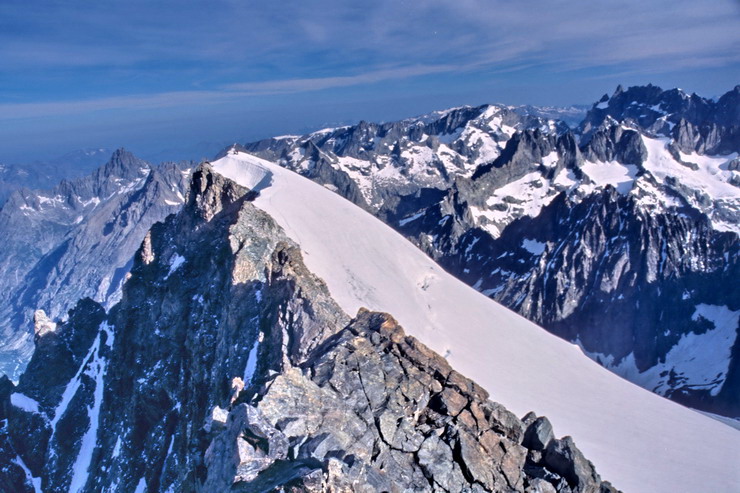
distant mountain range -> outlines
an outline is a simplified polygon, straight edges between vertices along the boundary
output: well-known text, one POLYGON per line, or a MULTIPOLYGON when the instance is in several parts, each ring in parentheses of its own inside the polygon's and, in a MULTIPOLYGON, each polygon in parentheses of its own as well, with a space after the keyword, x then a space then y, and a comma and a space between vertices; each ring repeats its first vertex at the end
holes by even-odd
POLYGON ((12 193, 0 212, 0 231, 4 239, 4 254, 0 260, 0 369, 15 379, 29 359, 33 349, 32 332, 34 313, 39 308, 54 319, 65 318, 68 310, 81 298, 90 297, 109 306, 119 298, 121 286, 131 265, 133 254, 152 224, 177 211, 184 202, 193 163, 166 163, 155 167, 137 158, 125 150, 117 150, 105 165, 86 177, 63 182, 47 192, 23 188, 12 193))
POLYGON ((656 396, 599 367, 574 347, 461 283, 388 226, 332 192, 278 165, 232 149, 217 161, 197 167, 184 208, 149 230, 136 254, 119 302, 107 310, 90 299, 80 300, 63 324, 36 317, 34 354, 17 386, 3 377, 0 386, 0 486, 9 491, 137 492, 372 491, 618 492, 604 476, 626 491, 729 491, 735 483, 734 456, 740 433, 713 419, 656 396))
POLYGON ((595 103, 574 126, 574 110, 494 105, 455 108, 397 122, 360 124, 227 147, 211 162, 150 164, 121 149, 91 175, 63 182, 48 191, 15 189, 0 211, 0 230, 6 250, 0 262, 0 365, 10 377, 0 377, 0 490, 26 493, 124 491, 147 493, 238 491, 487 491, 587 493, 702 491, 732 491, 740 480, 736 466, 740 440, 736 417, 740 416, 738 241, 740 230, 740 85, 715 101, 647 85, 617 91, 595 103), (637 387, 614 373, 668 398, 721 416, 707 416, 637 387))
MULTIPOLYGON (((38 190, 52 189, 63 180, 72 180, 86 176, 107 162, 114 150, 103 148, 74 150, 49 160, 37 160, 30 162, 0 163, 0 209, 13 191, 23 188, 38 190)), ((156 165, 165 162, 195 161, 200 162, 212 157, 232 142, 200 142, 173 148, 149 152, 138 157, 156 165)))
MULTIPOLYGON (((580 108, 562 109, 491 105, 455 108, 397 122, 380 124, 366 123, 245 144, 242 149, 295 171, 336 192, 385 221, 463 281, 533 321, 576 344, 600 364, 653 391, 696 407, 729 416, 740 416, 740 379, 737 338, 740 297, 737 285, 740 206, 738 159, 739 87, 713 101, 675 89, 666 91, 654 86, 616 89, 579 115, 580 108), (566 124, 562 115, 581 116, 579 124, 566 124)), ((146 197, 144 209, 156 203, 159 211, 130 234, 115 268, 85 262, 86 280, 72 295, 43 295, 47 285, 67 285, 68 271, 82 268, 72 259, 60 270, 56 249, 47 246, 30 255, 44 241, 27 235, 29 216, 42 223, 56 213, 48 193, 39 195, 39 206, 32 215, 21 195, 2 211, 0 230, 7 231, 12 246, 3 268, 8 311, 6 350, 17 351, 6 372, 29 354, 30 335, 15 343, 13 334, 30 334, 30 315, 38 307, 59 318, 84 291, 103 303, 102 279, 115 279, 113 293, 148 225, 179 208, 180 198, 146 197), (26 292, 33 286, 38 298, 13 293, 26 292)), ((63 226, 49 245, 59 245, 78 236, 93 238, 79 226, 63 226)), ((112 236, 104 236, 98 248, 119 249, 112 236)), ((98 208, 114 228, 114 213, 98 208)), ((66 213, 55 224, 77 220, 66 213)), ((185 195, 187 180, 173 188, 185 195)), ((134 157, 125 161, 135 169, 134 157)))
POLYGON ((106 162, 112 151, 104 148, 98 148, 73 151, 47 161, 36 161, 32 163, 18 164, 6 164, 0 163, 0 208, 13 191, 21 188, 40 189, 47 189, 55 186, 64 179, 73 179, 85 176, 106 162))
POLYGON ((317 181, 378 216, 406 236, 457 277, 551 331, 579 345, 596 360, 629 379, 672 399, 715 412, 740 417, 740 373, 737 338, 740 298, 738 258, 740 223, 740 85, 715 101, 682 92, 647 86, 618 90, 593 105, 576 129, 528 109, 492 105, 458 108, 389 124, 366 123, 299 136, 271 139, 244 145, 244 149, 317 181))

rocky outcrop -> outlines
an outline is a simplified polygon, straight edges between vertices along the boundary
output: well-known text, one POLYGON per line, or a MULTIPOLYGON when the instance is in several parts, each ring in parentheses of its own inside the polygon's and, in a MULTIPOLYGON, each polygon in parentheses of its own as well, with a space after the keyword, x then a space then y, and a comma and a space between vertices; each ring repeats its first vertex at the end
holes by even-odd
POLYGON ((34 312, 34 333, 36 338, 42 337, 51 332, 55 331, 57 324, 47 317, 43 310, 38 310, 34 312))
POLYGON ((554 491, 612 491, 579 452, 569 437, 559 441, 550 434, 546 443, 527 448, 525 437, 547 420, 541 417, 528 427, 496 402, 491 402, 484 390, 452 369, 444 359, 407 335, 388 314, 361 311, 352 323, 318 347, 307 362, 267 381, 248 402, 234 402, 223 430, 213 438, 209 447, 213 459, 205 489, 224 490, 236 484, 235 491, 260 491, 289 486, 292 491, 325 491, 331 487, 354 491, 537 491, 548 486, 554 491), (215 458, 215 450, 228 450, 223 456, 235 458, 228 471, 215 458))
POLYGON ((584 156, 586 160, 605 162, 615 161, 626 164, 640 165, 647 159, 647 151, 641 139, 639 131, 626 129, 618 125, 605 125, 600 127, 594 132, 588 145, 584 150, 584 156))
POLYGON ((452 369, 444 359, 404 333, 390 315, 361 310, 352 321, 331 298, 324 283, 305 268, 299 251, 270 217, 250 204, 251 192, 211 172, 206 165, 194 173, 189 200, 181 212, 154 226, 137 254, 120 302, 107 313, 91 299, 79 303, 66 322, 38 337, 33 358, 17 387, 0 382, 0 409, 8 416, 0 430, 0 483, 20 492, 33 491, 34 483, 44 491, 300 491, 612 491, 566 437, 560 441, 540 431, 544 418, 525 423, 491 400, 485 390, 452 369), (527 438, 533 434, 541 437, 539 443, 527 438))

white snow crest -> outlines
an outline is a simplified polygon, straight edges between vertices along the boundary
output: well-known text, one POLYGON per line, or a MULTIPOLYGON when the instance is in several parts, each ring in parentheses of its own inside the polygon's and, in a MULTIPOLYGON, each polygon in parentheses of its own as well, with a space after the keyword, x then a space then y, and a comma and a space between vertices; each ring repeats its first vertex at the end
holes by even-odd
POLYGON ((709 394, 716 396, 721 390, 727 375, 731 358, 731 349, 734 344, 740 319, 740 310, 732 311, 726 306, 698 304, 691 320, 705 319, 715 327, 700 335, 686 334, 680 341, 692 355, 689 359, 691 365, 686 371, 707 382, 716 381, 709 394))
POLYGON ((679 152, 681 163, 673 157, 666 147, 671 140, 667 138, 651 138, 641 136, 648 153, 648 158, 643 165, 661 184, 670 181, 676 181, 681 184, 680 192, 684 199, 697 209, 709 215, 715 228, 722 231, 732 231, 740 235, 740 227, 735 223, 729 222, 717 214, 715 205, 720 204, 735 211, 740 210, 740 188, 733 184, 739 172, 730 170, 728 164, 739 156, 737 152, 722 156, 710 156, 693 153, 687 154, 679 152))
POLYGON ((99 349, 100 345, 100 334, 98 333, 95 340, 84 358, 77 372, 67 385, 60 401, 56 408, 54 416, 51 421, 50 425, 52 432, 49 440, 49 444, 53 444, 57 424, 66 411, 70 402, 76 394, 81 384, 80 378, 85 368, 99 349))
POLYGON ((264 335, 261 331, 258 337, 255 341, 248 355, 246 365, 244 372, 243 379, 245 385, 249 385, 253 377, 257 367, 257 354, 260 342, 264 339, 264 335))
POLYGON ((486 229, 496 239, 504 227, 514 219, 523 216, 536 217, 556 196, 558 192, 539 172, 532 172, 519 179, 511 182, 493 191, 486 201, 487 209, 471 206, 470 211, 480 228, 486 229))
POLYGON ((170 267, 168 272, 164 278, 165 280, 169 278, 169 276, 179 269, 185 262, 185 258, 179 254, 175 253, 173 257, 169 261, 170 267))
POLYGON ((625 165, 615 161, 606 163, 602 162, 592 162, 586 161, 583 165, 581 169, 589 176, 596 186, 601 187, 608 185, 612 185, 620 194, 627 194, 631 189, 637 173, 637 167, 634 165, 625 165))
POLYGON ((118 436, 111 456, 113 458, 115 458, 119 456, 121 448, 121 440, 120 436, 118 436))
POLYGON ((544 252, 547 244, 536 240, 530 239, 525 238, 522 243, 522 248, 528 251, 534 255, 540 255, 544 252))
POLYGON ((139 481, 134 492, 135 493, 145 493, 146 491, 146 484, 145 479, 143 476, 139 481))
POLYGON ((552 152, 542 158, 542 162, 544 166, 549 168, 555 166, 557 163, 559 159, 559 155, 557 151, 552 151, 552 152))
POLYGON ((422 211, 402 219, 398 221, 399 226, 405 226, 405 225, 418 219, 424 215, 424 211, 422 211))
POLYGON ((107 321, 101 322, 101 324, 99 329, 106 334, 106 344, 109 348, 113 347, 115 336, 113 331, 113 327, 109 325, 107 321))
POLYGON ((737 329, 740 316, 740 310, 732 311, 726 306, 699 304, 696 308, 692 319, 696 321, 703 319, 711 323, 714 327, 701 334, 691 332, 683 335, 665 356, 664 361, 642 372, 637 367, 633 352, 616 364, 612 355, 585 352, 593 359, 602 363, 605 367, 629 380, 664 396, 678 384, 696 389, 707 389, 713 397, 720 392, 726 379, 729 368, 732 347, 737 336, 737 329))

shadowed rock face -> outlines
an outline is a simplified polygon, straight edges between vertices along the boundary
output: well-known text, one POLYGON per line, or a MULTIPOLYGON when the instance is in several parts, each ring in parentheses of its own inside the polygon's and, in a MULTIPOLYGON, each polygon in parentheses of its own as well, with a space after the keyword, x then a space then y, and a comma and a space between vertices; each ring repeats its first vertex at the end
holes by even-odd
MULTIPOLYGON (((448 270, 503 304, 565 339, 578 342, 602 361, 619 362, 629 357, 640 371, 646 371, 664 361, 665 356, 688 334, 717 329, 697 314, 697 307, 702 305, 725 306, 729 310, 740 310, 740 294, 732 281, 740 274, 740 242, 735 234, 715 231, 704 217, 692 214, 663 214, 642 210, 632 198, 621 196, 612 189, 575 204, 563 196, 557 198, 535 218, 524 218, 513 222, 496 241, 476 227, 464 231, 449 252, 438 257, 438 261, 448 270), (541 252, 525 248, 527 240, 541 246, 541 252)), ((649 389, 690 406, 732 416, 740 415, 740 347, 732 341, 720 349, 730 361, 721 380, 696 381, 676 368, 675 376, 649 389)), ((697 346, 694 355, 713 349, 697 346)), ((717 347, 716 359, 724 359, 717 347)))
POLYGON ((138 252, 120 302, 107 313, 93 300, 80 301, 67 322, 38 334, 34 356, 16 388, 7 380, 0 381, 0 450, 0 485, 7 491, 32 492, 34 480, 45 491, 71 490, 104 491, 244 491, 612 491, 569 439, 555 440, 547 419, 528 416, 523 422, 490 399, 485 391, 450 367, 445 360, 406 334, 390 315, 361 310, 352 321, 331 298, 323 282, 306 270, 299 251, 270 217, 250 204, 250 192, 203 167, 194 174, 189 199, 182 212, 153 227, 138 252))

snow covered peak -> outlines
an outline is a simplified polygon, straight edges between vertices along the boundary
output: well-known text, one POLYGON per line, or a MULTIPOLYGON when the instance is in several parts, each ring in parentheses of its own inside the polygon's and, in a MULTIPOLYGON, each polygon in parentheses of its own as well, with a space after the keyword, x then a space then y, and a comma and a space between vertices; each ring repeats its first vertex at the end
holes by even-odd
POLYGON ((579 131, 587 141, 593 131, 610 118, 619 122, 632 121, 649 134, 674 137, 687 152, 690 147, 700 150, 707 146, 707 151, 718 150, 725 153, 729 147, 736 146, 732 137, 733 133, 723 129, 737 125, 738 99, 735 91, 730 91, 716 101, 701 97, 695 94, 688 95, 680 89, 663 90, 659 87, 649 84, 645 86, 634 86, 624 90, 620 85, 611 97, 604 96, 593 106, 579 126, 579 131), (692 127, 692 134, 703 134, 686 136, 687 130, 680 131, 680 125, 688 125, 692 127), (726 138, 728 142, 721 143, 726 138))
POLYGON ((422 188, 446 189, 456 177, 472 175, 476 168, 497 158, 509 139, 518 131, 535 127, 545 134, 562 132, 567 129, 567 125, 554 119, 538 116, 534 107, 514 108, 498 105, 484 105, 475 107, 465 106, 453 108, 395 122, 381 123, 370 123, 363 121, 354 126, 326 129, 299 137, 271 139, 248 144, 243 148, 250 152, 278 163, 339 191, 360 205, 371 210, 380 210, 387 196, 411 194, 422 188))
POLYGON ((250 161, 249 166, 244 166, 244 161, 243 156, 247 154, 233 147, 226 155, 214 163, 218 173, 230 178, 249 189, 258 192, 269 185, 272 179, 272 174, 266 161, 255 159, 250 161))
POLYGON ((486 388, 496 400, 521 415, 531 410, 549 416, 559 433, 572 435, 581 449, 616 486, 627 491, 728 491, 737 485, 736 452, 740 446, 740 433, 718 422, 652 394, 612 374, 583 355, 579 348, 551 335, 451 277, 408 241, 373 217, 331 191, 273 163, 239 151, 212 163, 213 170, 248 187, 256 182, 254 177, 272 173, 272 181, 253 202, 272 216, 303 251, 307 267, 325 281, 333 297, 350 314, 362 307, 392 313, 406 330, 439 353, 447 355, 451 365, 486 388))
POLYGON ((656 208, 664 210, 672 206, 679 209, 685 205, 705 213, 710 219, 715 229, 722 231, 731 231, 740 234, 740 171, 731 169, 730 165, 739 158, 737 152, 727 155, 709 156, 696 153, 685 153, 671 147, 671 139, 641 136, 647 151, 647 158, 642 166, 645 172, 642 178, 638 181, 634 192, 647 208, 656 208))

